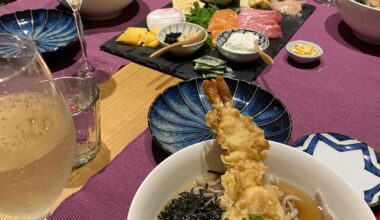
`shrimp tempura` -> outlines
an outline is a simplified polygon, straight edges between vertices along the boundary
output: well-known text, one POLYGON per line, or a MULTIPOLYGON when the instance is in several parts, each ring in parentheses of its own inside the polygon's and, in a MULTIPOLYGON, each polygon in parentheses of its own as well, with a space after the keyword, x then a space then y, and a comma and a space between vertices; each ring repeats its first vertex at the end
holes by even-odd
POLYGON ((233 101, 228 86, 222 77, 218 77, 214 80, 205 80, 202 85, 214 109, 206 114, 206 123, 216 132, 216 141, 224 152, 221 159, 226 169, 225 173, 221 178, 225 192, 220 201, 221 206, 226 210, 223 215, 222 219, 237 220, 244 218, 248 219, 249 214, 262 214, 266 220, 285 220, 289 219, 280 205, 279 198, 283 193, 275 186, 265 183, 264 179, 264 175, 267 169, 263 162, 266 156, 266 152, 269 148, 269 144, 264 136, 264 132, 253 122, 251 117, 241 115, 238 109, 234 108, 233 101))

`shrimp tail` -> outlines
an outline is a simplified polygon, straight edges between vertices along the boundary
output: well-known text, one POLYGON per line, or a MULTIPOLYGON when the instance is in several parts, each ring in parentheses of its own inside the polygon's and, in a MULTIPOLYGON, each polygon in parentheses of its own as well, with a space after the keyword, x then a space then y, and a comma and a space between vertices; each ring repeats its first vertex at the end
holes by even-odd
POLYGON ((204 80, 202 86, 207 95, 208 98, 212 105, 217 105, 225 107, 232 107, 234 106, 232 97, 228 86, 225 81, 223 77, 217 75, 216 79, 208 80, 204 80))
POLYGON ((227 84, 222 76, 217 76, 216 79, 216 85, 219 93, 223 101, 225 107, 234 107, 234 105, 231 93, 230 94, 230 90, 227 84))

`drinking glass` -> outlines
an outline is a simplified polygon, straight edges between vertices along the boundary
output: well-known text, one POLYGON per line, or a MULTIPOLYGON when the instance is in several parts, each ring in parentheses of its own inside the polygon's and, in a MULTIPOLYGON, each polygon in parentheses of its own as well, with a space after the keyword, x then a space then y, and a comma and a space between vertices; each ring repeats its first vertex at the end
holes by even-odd
POLYGON ((73 165, 75 167, 81 166, 93 159, 97 154, 100 149, 100 123, 99 100, 99 88, 90 80, 78 77, 62 77, 54 79, 55 83, 61 92, 71 112, 74 122, 76 133, 77 150, 73 165))
POLYGON ((84 77, 90 79, 94 82, 97 83, 101 83, 109 79, 110 78, 110 74, 102 70, 99 70, 95 69, 95 67, 91 65, 88 59, 86 48, 86 44, 84 36, 83 28, 83 24, 81 18, 80 12, 80 8, 82 3, 82 0, 65 0, 69 5, 73 12, 73 14, 75 21, 77 29, 78 36, 82 52, 83 63, 81 69, 79 72, 74 74, 74 76, 84 77))
POLYGON ((61 94, 56 88, 49 70, 37 50, 33 42, 25 38, 8 34, 0 34, 0 50, 9 51, 8 55, 0 55, 0 213, 24 219, 44 219, 49 215, 49 210, 62 191, 70 175, 76 148, 74 124, 70 113, 61 94))

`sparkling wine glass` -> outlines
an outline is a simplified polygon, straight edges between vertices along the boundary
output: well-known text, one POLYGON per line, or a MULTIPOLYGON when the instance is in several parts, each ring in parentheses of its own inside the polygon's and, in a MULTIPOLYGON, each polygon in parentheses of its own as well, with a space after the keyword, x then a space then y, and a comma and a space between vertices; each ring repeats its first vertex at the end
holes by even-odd
POLYGON ((95 69, 95 67, 91 65, 88 59, 86 48, 86 44, 84 36, 83 28, 83 24, 81 19, 80 10, 82 2, 82 0, 65 0, 69 5, 73 12, 74 17, 76 24, 78 36, 82 52, 83 63, 81 69, 79 72, 74 74, 74 75, 90 79, 94 82, 99 84, 109 79, 110 78, 110 74, 102 70, 95 69))
POLYGON ((25 38, 8 34, 0 34, 0 213, 24 219, 46 219, 52 206, 65 186, 71 172, 76 147, 74 126, 71 115, 60 92, 56 88, 49 70, 37 50, 33 42, 25 38))

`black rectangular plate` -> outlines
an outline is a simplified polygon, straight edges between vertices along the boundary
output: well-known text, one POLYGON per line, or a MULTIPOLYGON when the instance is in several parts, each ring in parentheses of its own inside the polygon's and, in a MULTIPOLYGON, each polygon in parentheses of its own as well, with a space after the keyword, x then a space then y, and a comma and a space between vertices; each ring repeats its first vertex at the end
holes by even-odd
MULTIPOLYGON (((120 44, 115 41, 118 36, 116 36, 106 42, 101 46, 101 50, 126 58, 134 62, 183 79, 189 79, 201 76, 201 74, 193 69, 193 60, 204 55, 209 55, 228 60, 216 51, 211 51, 206 45, 194 54, 188 57, 178 57, 171 54, 167 53, 157 58, 149 58, 149 55, 158 49, 154 49, 145 47, 139 47, 120 44)), ((282 15, 283 18, 280 24, 282 28, 283 34, 282 38, 270 40, 270 45, 266 51, 272 57, 276 56, 298 29, 315 10, 315 6, 307 4, 304 4, 301 12, 301 16, 294 16, 282 15)), ((234 70, 234 74, 237 79, 241 79, 249 81, 253 81, 262 72, 266 65, 261 59, 257 59, 246 64, 237 64, 229 63, 229 66, 234 70)), ((146 21, 144 20, 136 26, 142 27, 146 27, 146 21)), ((170 7, 169 3, 166 7, 170 7)))

